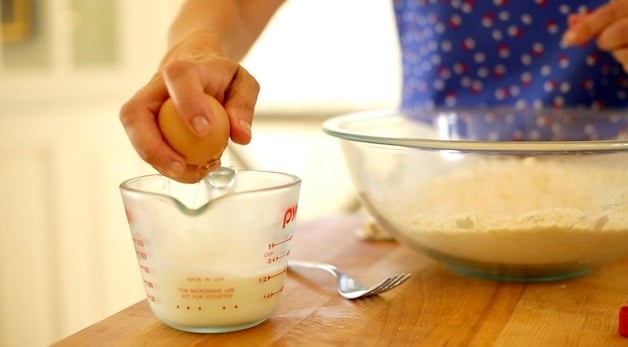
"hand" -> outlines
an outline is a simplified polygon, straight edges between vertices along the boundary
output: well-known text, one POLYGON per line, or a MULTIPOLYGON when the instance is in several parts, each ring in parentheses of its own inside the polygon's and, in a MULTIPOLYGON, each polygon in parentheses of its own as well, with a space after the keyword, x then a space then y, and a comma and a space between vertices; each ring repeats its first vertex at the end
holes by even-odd
POLYGON ((563 37, 563 42, 568 45, 573 46, 582 44, 595 37, 597 46, 602 50, 610 52, 619 63, 623 65, 624 71, 628 72, 628 0, 616 0, 611 1, 590 13, 586 14, 575 14, 570 16, 568 20, 568 28, 563 37))
POLYGON ((208 133, 210 125, 206 116, 210 111, 203 98, 203 93, 213 96, 222 104, 229 118, 231 138, 235 143, 246 144, 250 142, 253 113, 259 90, 258 82, 237 62, 223 56, 214 47, 214 39, 206 33, 197 33, 171 49, 164 59, 157 74, 129 100, 123 106, 120 112, 120 119, 133 146, 142 159, 164 175, 181 182, 191 183, 199 181, 210 171, 217 167, 221 163, 215 163, 202 166, 188 165, 183 157, 171 148, 163 139, 157 123, 157 115, 160 108, 167 98, 171 98, 185 122, 193 133, 200 137, 208 133))

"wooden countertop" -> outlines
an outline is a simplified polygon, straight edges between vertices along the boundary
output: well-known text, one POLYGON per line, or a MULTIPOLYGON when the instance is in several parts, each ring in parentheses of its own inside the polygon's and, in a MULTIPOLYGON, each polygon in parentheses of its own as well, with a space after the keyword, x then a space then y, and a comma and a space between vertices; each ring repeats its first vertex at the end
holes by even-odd
POLYGON ((237 332, 220 334, 197 334, 178 331, 167 326, 155 318, 144 300, 58 342, 55 346, 274 346, 459 346, 611 346, 628 345, 628 338, 623 338, 617 333, 618 309, 628 303, 628 258, 611 263, 586 276, 570 280, 545 283, 502 283, 470 278, 453 273, 435 262, 395 242, 387 241, 361 241, 355 237, 355 230, 362 224, 362 217, 355 215, 324 218, 298 226, 294 236, 291 257, 307 260, 319 260, 333 263, 365 282, 373 282, 392 272, 413 272, 413 277, 401 286, 380 296, 354 301, 344 300, 336 294, 334 278, 319 270, 301 270, 289 274, 278 311, 270 319, 256 327, 237 332))

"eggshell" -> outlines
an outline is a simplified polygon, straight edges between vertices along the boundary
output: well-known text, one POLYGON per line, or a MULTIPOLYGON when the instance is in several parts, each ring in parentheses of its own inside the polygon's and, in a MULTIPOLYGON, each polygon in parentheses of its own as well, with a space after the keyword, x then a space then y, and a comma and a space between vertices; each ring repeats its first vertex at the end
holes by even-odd
POLYGON ((166 142, 176 151, 184 156, 187 163, 193 165, 204 165, 219 159, 226 148, 230 134, 229 122, 226 112, 220 103, 214 98, 205 94, 205 98, 211 111, 209 115, 210 133, 206 136, 202 138, 198 137, 189 130, 177 111, 173 102, 170 98, 166 100, 160 109, 158 115, 158 125, 166 142))

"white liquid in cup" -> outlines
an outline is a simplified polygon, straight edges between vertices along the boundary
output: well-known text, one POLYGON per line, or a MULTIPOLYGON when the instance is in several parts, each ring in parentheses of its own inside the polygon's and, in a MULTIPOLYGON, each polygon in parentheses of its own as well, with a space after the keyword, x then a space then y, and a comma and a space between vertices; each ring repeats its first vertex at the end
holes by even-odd
POLYGON ((273 266, 263 273, 242 275, 213 273, 195 274, 187 273, 179 268, 153 267, 151 281, 145 281, 147 294, 151 308, 159 319, 176 328, 183 330, 203 332, 233 331, 256 325, 267 319, 275 310, 278 306, 283 289, 283 285, 286 277, 286 266, 273 266))

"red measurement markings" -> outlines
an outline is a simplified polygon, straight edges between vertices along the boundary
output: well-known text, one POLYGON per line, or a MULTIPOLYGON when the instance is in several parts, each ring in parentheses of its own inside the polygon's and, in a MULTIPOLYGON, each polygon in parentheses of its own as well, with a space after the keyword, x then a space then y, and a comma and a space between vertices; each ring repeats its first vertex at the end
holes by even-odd
POLYGON ((267 299, 269 299, 278 294, 282 292, 284 288, 283 285, 279 290, 265 294, 264 293, 264 298, 267 299))
POLYGON ((141 271, 147 273, 147 274, 151 273, 151 271, 150 267, 146 265, 140 264, 139 266, 141 271))
POLYGON ((289 251, 282 255, 278 255, 267 258, 267 263, 269 264, 277 262, 283 258, 288 256, 290 253, 290 251, 289 251))
POLYGON ((287 272, 287 269, 284 269, 279 272, 272 274, 267 275, 259 277, 259 282, 262 283, 267 282, 278 276, 279 276, 287 272))
POLYGON ((153 282, 147 280, 143 280, 144 284, 145 282, 146 287, 150 288, 154 288, 155 286, 153 282))
POLYGON ((152 302, 156 302, 157 301, 155 296, 147 294, 147 299, 152 302))
POLYGON ((293 237, 293 234, 290 234, 289 237, 283 240, 275 242, 270 242, 268 245, 268 250, 271 250, 275 248, 276 247, 291 241, 293 237))
POLYGON ((137 237, 133 237, 132 239, 135 246, 138 247, 142 247, 144 246, 144 242, 141 238, 137 237))
POLYGON ((283 220, 282 228, 285 228, 287 224, 288 224, 296 219, 297 209, 298 205, 294 205, 286 209, 284 213, 283 220))
POLYGON ((125 209, 125 212, 127 220, 129 224, 132 224, 133 220, 133 215, 129 209, 125 209))

